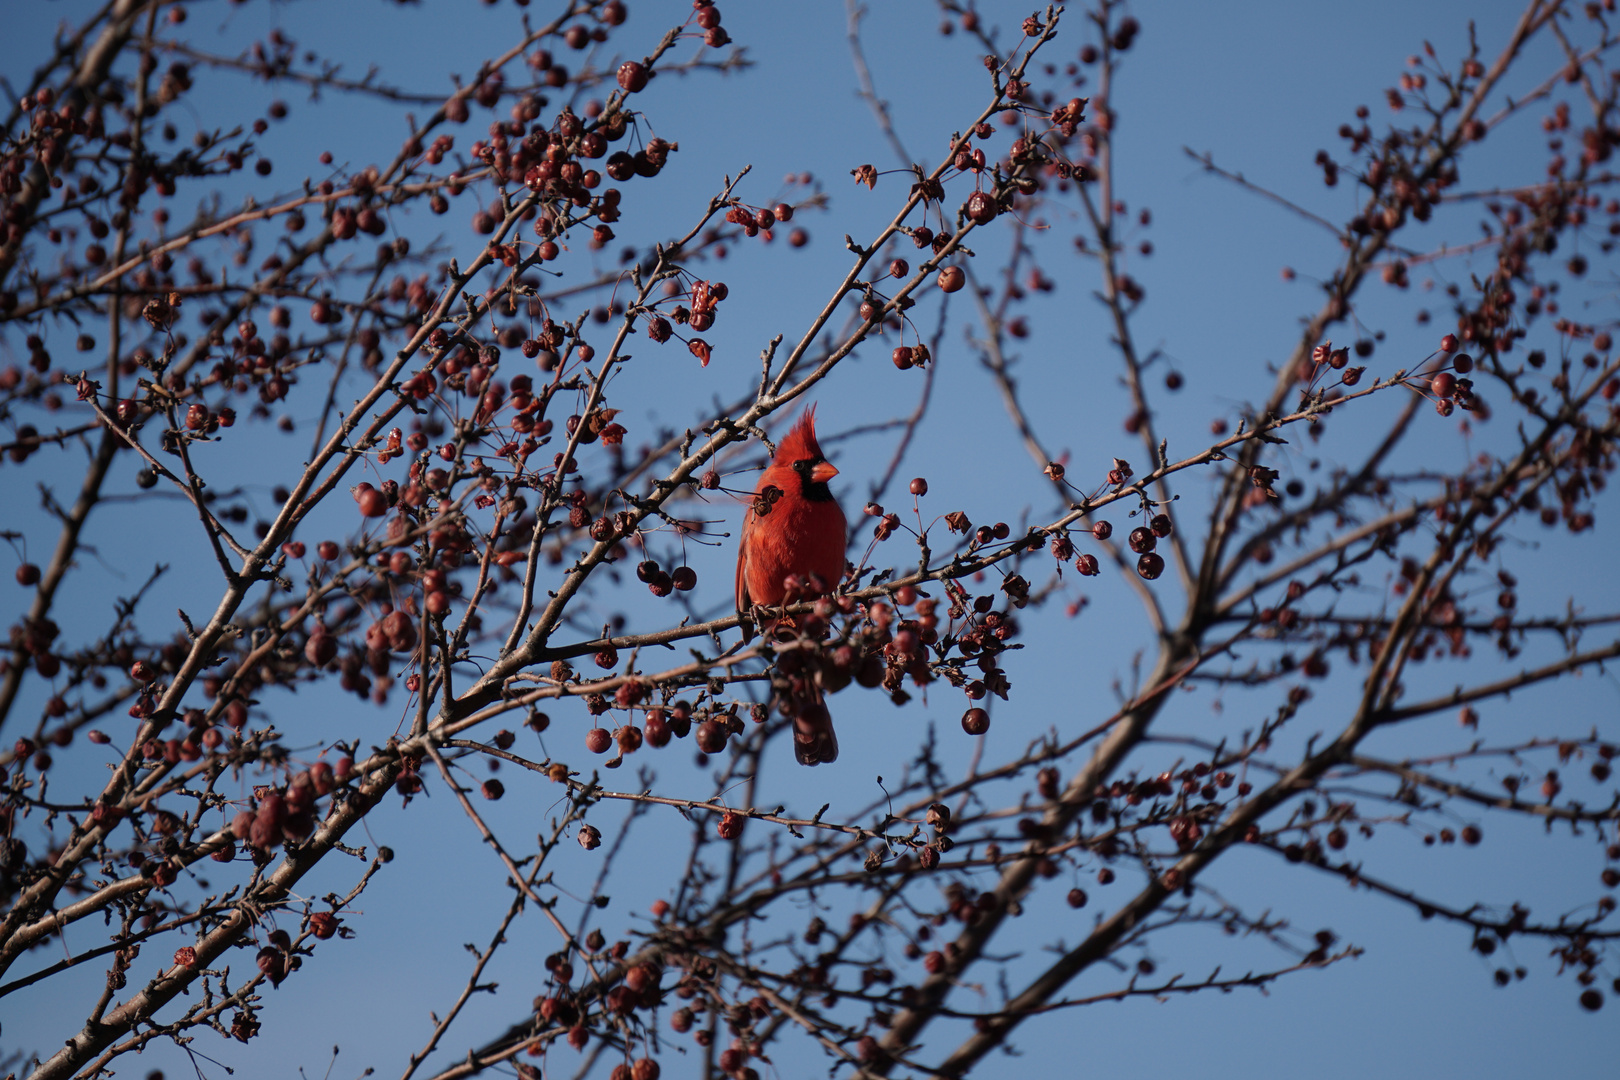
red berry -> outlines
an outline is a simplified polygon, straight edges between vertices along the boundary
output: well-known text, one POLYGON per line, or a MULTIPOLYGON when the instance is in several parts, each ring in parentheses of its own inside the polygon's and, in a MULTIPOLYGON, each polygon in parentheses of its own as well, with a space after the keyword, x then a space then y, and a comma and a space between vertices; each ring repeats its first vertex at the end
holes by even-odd
POLYGON ((388 506, 386 497, 377 489, 367 485, 359 490, 356 495, 357 504, 363 516, 368 518, 384 516, 387 512, 388 506))
POLYGON ((942 269, 938 276, 938 286, 943 292, 952 293, 960 290, 966 283, 965 274, 961 268, 956 266, 949 266, 942 269))
POLYGON ((975 707, 967 710, 962 717, 962 726, 965 732, 971 735, 983 735, 988 731, 990 719, 987 711, 981 708, 975 707))
POLYGON ((723 752, 726 746, 729 733, 729 729, 726 725, 714 720, 705 720, 698 728, 696 740, 700 751, 706 754, 717 754, 723 752))
POLYGON ((37 584, 41 577, 41 572, 37 565, 30 563, 23 563, 16 568, 15 577, 18 584, 25 587, 31 587, 37 584))
POLYGON ((632 93, 638 92, 646 87, 648 79, 648 74, 644 65, 637 61, 627 60, 619 66, 617 73, 617 81, 619 86, 627 92, 632 93))
POLYGON ((645 740, 648 744, 656 748, 666 746, 671 738, 672 733, 663 709, 649 710, 645 718, 643 729, 645 740))
POLYGON ((590 752, 598 754, 605 753, 611 746, 613 741, 609 732, 604 728, 597 727, 589 730, 586 739, 586 746, 590 752))

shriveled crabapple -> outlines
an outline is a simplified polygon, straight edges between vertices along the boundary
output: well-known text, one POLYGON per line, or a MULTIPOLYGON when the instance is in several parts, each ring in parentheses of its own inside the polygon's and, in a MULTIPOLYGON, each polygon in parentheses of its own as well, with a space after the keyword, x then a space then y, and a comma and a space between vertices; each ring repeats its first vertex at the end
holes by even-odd
POLYGON ((598 754, 605 753, 611 746, 613 741, 610 733, 605 728, 598 727, 588 730, 586 738, 586 747, 592 753, 598 754))
POLYGON ((970 195, 964 207, 964 211, 967 217, 978 225, 985 225, 994 220, 999 211, 994 197, 984 191, 976 191, 970 195))

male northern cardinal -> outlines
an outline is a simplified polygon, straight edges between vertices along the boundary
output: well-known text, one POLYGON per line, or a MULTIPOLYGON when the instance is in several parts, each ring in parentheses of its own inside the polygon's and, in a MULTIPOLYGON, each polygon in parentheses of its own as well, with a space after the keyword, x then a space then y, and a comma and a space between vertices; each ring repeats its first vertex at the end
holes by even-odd
MULTIPOLYGON (((844 576, 847 527, 845 516, 829 490, 827 482, 839 473, 825 458, 816 440, 813 405, 785 436, 759 482, 754 507, 745 515, 736 574, 736 607, 748 634, 747 619, 755 605, 772 606, 829 593, 844 576), (788 597, 788 577, 803 583, 792 597, 788 597)), ((835 761, 838 751, 836 736, 819 688, 811 680, 802 695, 789 695, 783 711, 793 717, 796 760, 807 765, 835 761)))

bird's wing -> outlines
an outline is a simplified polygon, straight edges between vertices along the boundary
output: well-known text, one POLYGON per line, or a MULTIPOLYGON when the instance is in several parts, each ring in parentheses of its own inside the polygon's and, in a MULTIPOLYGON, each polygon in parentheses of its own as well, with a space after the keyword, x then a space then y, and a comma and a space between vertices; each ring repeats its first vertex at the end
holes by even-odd
POLYGON ((745 515, 739 546, 735 586, 736 611, 745 617, 752 605, 748 592, 747 581, 747 573, 752 534, 754 526, 754 516, 751 510, 745 515))
POLYGON ((752 510, 745 517, 739 548, 735 586, 736 608, 739 617, 739 627, 744 645, 754 636, 754 626, 749 616, 753 603, 748 591, 747 577, 752 530, 754 523, 752 510))

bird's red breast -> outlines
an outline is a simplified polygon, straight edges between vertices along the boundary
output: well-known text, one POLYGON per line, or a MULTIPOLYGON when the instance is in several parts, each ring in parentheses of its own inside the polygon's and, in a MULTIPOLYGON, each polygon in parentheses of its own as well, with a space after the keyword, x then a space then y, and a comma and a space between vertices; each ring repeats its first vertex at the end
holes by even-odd
POLYGON ((770 466, 764 471, 756 488, 756 507, 762 504, 772 486, 782 493, 762 516, 752 507, 744 520, 736 578, 736 605, 740 614, 747 614, 753 605, 781 605, 786 594, 785 582, 789 575, 796 575, 808 584, 812 575, 820 580, 820 589, 807 588, 805 596, 829 593, 843 577, 847 531, 846 517, 828 489, 827 482, 837 475, 837 469, 827 462, 817 442, 812 407, 780 443, 770 466))

